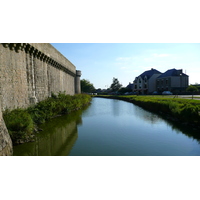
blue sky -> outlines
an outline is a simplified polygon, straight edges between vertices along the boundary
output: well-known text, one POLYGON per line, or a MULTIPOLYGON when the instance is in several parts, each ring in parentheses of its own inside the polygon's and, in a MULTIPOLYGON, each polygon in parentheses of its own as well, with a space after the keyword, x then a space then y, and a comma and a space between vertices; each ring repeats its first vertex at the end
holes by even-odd
POLYGON ((86 79, 93 83, 95 88, 106 88, 111 85, 113 77, 118 78, 119 82, 124 86, 126 86, 135 79, 135 77, 147 70, 153 68, 163 72, 169 69, 175 68, 178 69, 183 69, 183 72, 189 75, 189 83, 200 83, 200 43, 50 43, 77 67, 75 68, 82 71, 82 79, 86 79))
MULTIPOLYGON (((13 0, 1 1, 1 7, 10 9, 1 9, 0 16, 2 30, 0 34, 1 42, 6 43, 61 43, 59 44, 52 44, 82 72, 82 78, 87 79, 93 83, 96 88, 104 88, 105 85, 110 86, 113 77, 117 77, 121 83, 125 86, 144 71, 153 67, 163 72, 171 68, 182 68, 189 75, 190 83, 200 82, 199 78, 200 72, 200 36, 199 21, 200 17, 199 6, 199 1, 195 0, 186 1, 174 0, 143 0, 137 1, 129 0, 117 1, 110 0, 92 1, 88 0, 84 1, 78 0, 69 1, 63 0, 52 1, 42 0, 36 0, 31 5, 21 0, 15 1, 13 0)), ((148 158, 140 158, 139 162, 133 158, 129 159, 128 157, 119 163, 119 158, 108 160, 106 157, 100 160, 100 164, 109 163, 109 169, 114 169, 119 175, 117 183, 112 177, 109 181, 109 192, 104 194, 107 198, 101 197, 105 199, 129 199, 132 197, 147 199, 152 196, 155 200, 160 199, 163 195, 164 189, 171 184, 171 177, 177 177, 174 182, 176 187, 176 191, 173 195, 178 197, 183 196, 187 196, 194 200, 199 195, 197 185, 192 184, 192 187, 186 187, 185 182, 190 182, 195 183, 195 179, 199 171, 196 159, 190 159, 185 166, 185 159, 179 160, 174 166, 174 159, 168 158, 162 159, 163 166, 160 167, 160 157, 153 162, 148 168, 152 173, 145 174, 150 181, 151 179, 151 184, 144 184, 133 193, 131 188, 134 183, 140 183, 143 167, 150 163, 148 158), (186 174, 184 183, 177 175, 177 170, 181 171, 178 175, 186 174), (135 170, 136 173, 132 170, 133 166, 141 170, 135 170), (124 187, 120 186, 119 182, 125 183, 124 187), (160 179, 160 174, 164 175, 164 179, 160 179), (135 178, 130 178, 131 173, 135 178), (172 164, 174 168, 168 168, 172 164), (187 170, 192 166, 193 170, 187 170), (156 188, 158 188, 156 192, 152 193, 156 188), (122 175, 117 172, 123 171, 122 175), (164 169, 167 173, 163 174, 164 169), (114 191, 120 187, 114 194, 114 191), (153 180, 151 176, 153 173, 153 180)), ((68 196, 74 198, 78 187, 80 191, 79 199, 83 198, 83 191, 87 191, 89 183, 95 183, 92 189, 96 192, 96 188, 102 187, 102 183, 93 179, 90 175, 96 174, 96 170, 100 170, 105 177, 110 177, 110 172, 107 168, 108 165, 104 168, 93 167, 94 159, 85 158, 89 164, 84 166, 84 172, 76 170, 78 166, 82 165, 82 160, 79 158, 70 164, 73 173, 67 174, 68 184, 75 181, 74 175, 85 181, 84 175, 87 174, 86 189, 80 181, 68 192, 68 196)), ((49 197, 61 195, 65 195, 65 189, 61 193, 63 175, 67 171, 59 168, 69 164, 57 159, 52 166, 52 160, 43 159, 42 165, 51 173, 53 170, 57 173, 50 178, 55 182, 62 183, 58 187, 54 187, 49 197), (58 180, 58 172, 62 179, 58 180)), ((39 175, 44 176, 43 170, 35 170, 35 163, 41 166, 41 158, 40 163, 35 162, 27 168, 29 173, 30 169, 39 175)), ((24 161, 18 166, 18 170, 24 175, 24 164, 27 164, 27 156, 24 161)), ((42 182, 42 187, 46 186, 48 190, 52 187, 52 183, 47 178, 47 182, 42 182)), ((88 200, 93 199, 97 193, 92 192, 86 195, 88 200)), ((6 171, 13 163, 4 164, 6 171)), ((32 181, 34 186, 38 176, 34 176, 32 181)), ((5 188, 5 192, 5 197, 8 198, 7 188, 5 188)), ((8 174, 5 173, 5 180, 9 180, 8 174)), ((17 174, 10 174, 10 179, 17 174)), ((27 185, 28 192, 31 185, 27 185)), ((20 180, 24 183, 23 176, 20 180)), ((13 189, 18 190, 17 186, 13 189)), ((45 197, 48 195, 44 193, 45 197)))

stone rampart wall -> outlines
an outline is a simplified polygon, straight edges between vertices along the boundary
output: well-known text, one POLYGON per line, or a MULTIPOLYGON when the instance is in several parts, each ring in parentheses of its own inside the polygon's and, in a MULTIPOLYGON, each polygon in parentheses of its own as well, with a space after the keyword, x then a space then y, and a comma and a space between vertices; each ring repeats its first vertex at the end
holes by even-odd
POLYGON ((0 108, 0 156, 7 156, 12 155, 13 152, 12 147, 12 142, 9 134, 5 124, 2 116, 1 107, 0 108))
MULTIPOLYGON (((0 107, 2 111, 6 109, 25 108, 40 101, 44 100, 49 97, 53 93, 64 92, 67 94, 74 95, 75 93, 80 93, 80 71, 76 71, 76 67, 50 44, 42 43, 4 43, 0 45, 0 107)), ((12 143, 7 130, 0 110, 0 155, 8 155, 11 151, 10 147, 12 143)))
POLYGON ((13 109, 19 107, 27 107, 31 104, 45 99, 50 96, 52 92, 57 93, 60 91, 64 91, 68 94, 73 95, 75 92, 75 86, 76 70, 75 66, 51 45, 42 43, 5 43, 0 45, 0 97, 2 101, 2 105, 1 106, 4 111, 6 108, 13 109))

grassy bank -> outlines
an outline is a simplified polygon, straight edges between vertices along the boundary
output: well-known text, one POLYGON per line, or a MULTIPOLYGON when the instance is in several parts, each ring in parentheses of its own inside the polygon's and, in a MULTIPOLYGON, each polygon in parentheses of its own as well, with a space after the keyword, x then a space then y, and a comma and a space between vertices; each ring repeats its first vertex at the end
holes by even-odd
POLYGON ((17 144, 25 142, 32 141, 34 136, 34 132, 38 131, 37 130, 37 125, 43 123, 44 123, 48 120, 54 117, 65 114, 68 114, 76 110, 78 110, 89 104, 91 100, 91 96, 87 95, 80 94, 72 96, 63 94, 64 93, 59 93, 58 95, 52 94, 52 97, 40 102, 34 106, 32 106, 26 109, 22 109, 20 108, 10 111, 12 110, 7 110, 3 113, 3 117, 10 135, 13 142, 13 144, 17 144))
POLYGON ((200 130, 200 101, 196 100, 184 99, 174 98, 159 96, 135 96, 137 95, 129 96, 112 96, 106 95, 104 96, 98 96, 100 97, 116 99, 124 100, 130 102, 131 102, 149 111, 150 111, 161 114, 168 117, 168 119, 179 122, 185 125, 191 125, 200 130))

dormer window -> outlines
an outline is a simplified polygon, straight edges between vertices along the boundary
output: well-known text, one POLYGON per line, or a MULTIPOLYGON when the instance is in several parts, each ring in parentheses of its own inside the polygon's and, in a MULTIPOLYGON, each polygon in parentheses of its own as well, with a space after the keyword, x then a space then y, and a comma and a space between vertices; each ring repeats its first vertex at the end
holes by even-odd
POLYGON ((137 78, 135 78, 134 82, 137 82, 137 78))

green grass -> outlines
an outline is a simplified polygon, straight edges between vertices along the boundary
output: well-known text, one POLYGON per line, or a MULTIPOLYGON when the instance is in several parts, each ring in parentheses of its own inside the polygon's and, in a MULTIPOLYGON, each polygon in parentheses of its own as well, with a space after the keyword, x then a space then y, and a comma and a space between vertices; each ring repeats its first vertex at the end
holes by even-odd
POLYGON ((32 106, 26 109, 20 109, 20 108, 13 110, 7 110, 3 113, 3 117, 8 130, 10 134, 12 140, 14 144, 20 143, 18 142, 21 141, 28 141, 32 138, 34 130, 35 130, 38 124, 44 123, 50 119, 59 115, 68 114, 76 110, 78 110, 82 108, 86 105, 90 103, 91 99, 91 96, 82 94, 78 94, 73 96, 67 95, 63 93, 59 93, 58 95, 52 94, 52 97, 40 102, 34 106, 32 106))
POLYGON ((193 124, 199 127, 200 123, 200 101, 189 99, 174 98, 171 96, 164 96, 166 97, 160 96, 139 96, 133 95, 129 96, 121 95, 117 96, 112 96, 106 95, 101 97, 119 99, 134 103, 135 104, 142 107, 147 110, 165 115, 167 114, 168 115, 172 118, 180 121, 181 122, 193 124))

